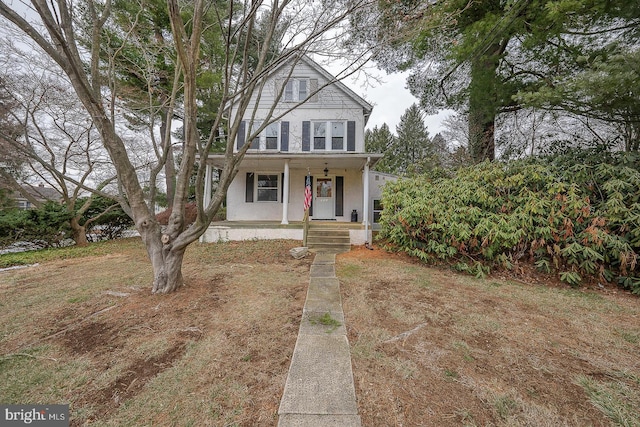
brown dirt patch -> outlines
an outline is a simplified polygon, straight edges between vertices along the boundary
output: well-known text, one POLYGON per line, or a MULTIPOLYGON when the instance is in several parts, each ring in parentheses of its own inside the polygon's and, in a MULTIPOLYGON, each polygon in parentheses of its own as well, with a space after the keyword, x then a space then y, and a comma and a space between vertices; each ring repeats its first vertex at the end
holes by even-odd
MULTIPOLYGON (((194 245, 188 249, 184 264, 185 287, 170 295, 150 295, 151 273, 145 253, 138 240, 123 241, 103 255, 43 263, 40 267, 4 273, 0 292, 0 401, 14 403, 29 401, 71 404, 72 425, 142 425, 277 426, 277 412, 299 327, 312 258, 294 260, 287 252, 299 242, 277 241, 194 245)), ((481 280, 426 266, 404 255, 358 247, 338 257, 337 261, 360 414, 365 426, 605 426, 613 423, 591 403, 580 379, 615 384, 628 395, 631 408, 640 394, 640 367, 637 356, 640 349, 640 305, 638 298, 616 290, 574 290, 539 276, 528 277, 524 269, 514 278, 503 273, 481 280)))
POLYGON ((589 289, 575 290, 555 282, 542 286, 543 278, 520 275, 509 278, 503 273, 481 280, 426 266, 401 254, 388 254, 383 251, 358 248, 338 257, 338 275, 341 280, 346 323, 350 342, 358 403, 364 426, 526 426, 609 426, 612 421, 596 408, 580 383, 580 377, 606 382, 615 377, 622 390, 634 390, 626 404, 631 408, 640 394, 640 366, 637 360, 638 340, 616 337, 613 331, 624 331, 634 338, 639 332, 640 304, 637 297, 609 288, 597 292, 589 289))
POLYGON ((61 338, 62 343, 73 353, 79 355, 95 351, 100 351, 106 347, 113 348, 118 347, 120 341, 118 333, 115 326, 102 322, 88 322, 78 326, 76 329, 66 331, 61 338))
MULTIPOLYGON (((0 380, 15 377, 17 370, 37 371, 47 391, 30 391, 20 399, 71 404, 71 425, 99 424, 122 425, 273 425, 298 331, 312 257, 296 261, 287 253, 297 242, 277 241, 194 245, 188 249, 183 268, 186 286, 171 295, 150 295, 151 272, 140 243, 128 243, 117 249, 119 256, 102 256, 46 263, 37 268, 12 272, 7 286, 0 296, 16 312, 0 315, 2 355, 25 354, 38 350, 37 358, 4 356, 16 365, 5 371, 0 362, 0 380), (179 409, 166 410, 177 405, 179 409)), ((10 401, 16 398, 11 390, 0 392, 0 401, 10 401)))
POLYGON ((106 387, 98 390, 90 391, 77 401, 77 406, 92 406, 98 409, 87 419, 83 422, 78 418, 71 420, 71 426, 78 426, 92 421, 104 419, 110 413, 116 410, 123 402, 139 393, 149 380, 170 367, 185 353, 185 342, 176 344, 161 355, 148 358, 138 358, 126 367, 124 374, 119 377, 106 387))

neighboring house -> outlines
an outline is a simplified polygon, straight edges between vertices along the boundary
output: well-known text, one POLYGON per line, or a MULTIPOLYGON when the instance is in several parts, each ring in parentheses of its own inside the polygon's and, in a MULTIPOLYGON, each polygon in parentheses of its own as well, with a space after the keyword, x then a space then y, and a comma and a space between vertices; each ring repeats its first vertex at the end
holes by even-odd
POLYGON ((40 183, 37 187, 29 184, 22 185, 22 192, 14 192, 13 196, 18 208, 23 210, 37 208, 23 193, 24 192, 28 193, 33 198, 39 202, 44 203, 47 201, 54 201, 58 202, 61 200, 61 196, 59 192, 53 188, 45 187, 43 183, 40 183))
MULTIPOLYGON (((234 146, 236 151, 246 143, 251 117, 255 117, 253 127, 257 129, 272 107, 278 92, 282 91, 282 96, 272 115, 276 117, 299 102, 309 97, 307 101, 271 124, 253 141, 227 194, 227 222, 213 223, 203 237, 202 241, 235 240, 258 238, 283 238, 302 239, 303 204, 306 177, 310 177, 313 197, 309 218, 315 223, 351 223, 341 225, 350 229, 351 244, 362 244, 370 240, 373 215, 370 205, 370 169, 383 155, 365 152, 364 129, 373 107, 308 57, 302 57, 293 70, 285 65, 268 77, 257 110, 247 110, 234 146), (355 213, 359 221, 352 222, 355 213)), ((209 177, 211 168, 222 168, 225 156, 210 154, 206 163, 209 177)))

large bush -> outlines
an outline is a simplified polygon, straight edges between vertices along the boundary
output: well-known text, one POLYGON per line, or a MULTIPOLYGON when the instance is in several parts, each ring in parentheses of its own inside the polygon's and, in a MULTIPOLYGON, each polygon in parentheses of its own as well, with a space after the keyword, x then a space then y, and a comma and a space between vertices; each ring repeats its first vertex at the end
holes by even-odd
POLYGON ((433 178, 425 176, 401 180, 386 187, 383 196, 384 211, 380 220, 383 226, 380 236, 392 247, 430 262, 441 260, 452 263, 456 268, 482 275, 494 267, 512 268, 518 262, 533 262, 539 270, 557 272, 562 280, 575 286, 587 277, 616 282, 640 295, 640 278, 637 263, 640 250, 640 162, 636 153, 609 154, 588 152, 548 158, 502 163, 485 163, 457 171, 453 176, 433 178))
MULTIPOLYGON (((25 241, 33 243, 35 247, 55 247, 60 245, 63 240, 70 238, 72 234, 70 225, 71 215, 66 205, 51 201, 36 209, 20 210, 16 208, 0 209, 0 246, 5 246, 20 241, 25 241)), ((103 240, 121 237, 124 232, 132 227, 133 221, 124 212, 119 205, 108 199, 97 197, 81 218, 79 222, 86 225, 88 220, 91 219, 89 225, 86 229, 88 240, 103 240)), ((79 200, 79 206, 85 200, 79 200)))
POLYGON ((91 219, 90 225, 86 230, 88 240, 109 240, 119 238, 134 225, 132 219, 123 211, 121 207, 112 200, 97 195, 92 201, 91 205, 84 214, 81 223, 86 224, 87 219, 91 219))
POLYGON ((31 210, 7 209, 0 210, 0 245, 7 245, 19 241, 28 241, 36 243, 43 247, 58 246, 62 240, 69 236, 70 230, 69 222, 70 216, 64 205, 54 202, 47 202, 41 208, 31 210))

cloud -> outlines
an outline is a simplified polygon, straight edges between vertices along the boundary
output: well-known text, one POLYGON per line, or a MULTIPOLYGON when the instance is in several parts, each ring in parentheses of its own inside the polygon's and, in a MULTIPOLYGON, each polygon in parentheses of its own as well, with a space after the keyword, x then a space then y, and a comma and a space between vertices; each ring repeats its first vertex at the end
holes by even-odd
MULTIPOLYGON (((372 129, 376 126, 380 127, 384 122, 388 125, 391 131, 395 133, 396 127, 400 121, 400 117, 405 113, 406 109, 414 103, 418 103, 418 99, 412 95, 406 85, 407 79, 409 72, 388 74, 378 70, 374 71, 381 83, 374 83, 365 88, 356 80, 350 81, 345 79, 344 83, 374 106, 371 116, 367 124, 367 129, 372 129)), ((425 116, 425 123, 430 135, 434 135, 443 130, 442 121, 453 112, 449 110, 444 110, 435 115, 425 116)))

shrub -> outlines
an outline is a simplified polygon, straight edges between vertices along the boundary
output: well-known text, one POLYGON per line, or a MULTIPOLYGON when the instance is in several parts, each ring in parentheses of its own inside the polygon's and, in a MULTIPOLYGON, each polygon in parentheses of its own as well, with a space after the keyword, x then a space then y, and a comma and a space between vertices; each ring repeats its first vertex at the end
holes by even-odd
POLYGON ((381 217, 382 228, 380 236, 390 246, 429 262, 446 261, 461 270, 483 275, 495 267, 511 268, 517 262, 526 261, 534 263, 538 269, 559 274, 560 279, 575 286, 589 276, 616 282, 640 295, 640 280, 637 267, 637 259, 640 252, 640 169, 637 154, 624 154, 595 157, 580 153, 584 158, 578 163, 570 156, 517 161, 509 163, 486 163, 459 170, 454 176, 433 178, 426 176, 401 180, 386 186, 382 201, 385 208, 381 217))
POLYGON ((86 230, 88 240, 109 240, 121 237, 126 230, 130 229, 133 225, 133 221, 122 209, 118 204, 114 206, 115 201, 99 196, 94 198, 89 209, 83 214, 85 222, 89 218, 96 218, 90 223, 90 227, 86 230))
POLYGON ((55 202, 47 202, 41 208, 28 210, 8 209, 0 210, 0 244, 7 245, 17 241, 27 241, 36 242, 44 247, 59 246, 60 242, 68 235, 70 230, 69 223, 70 216, 64 206, 55 202))

